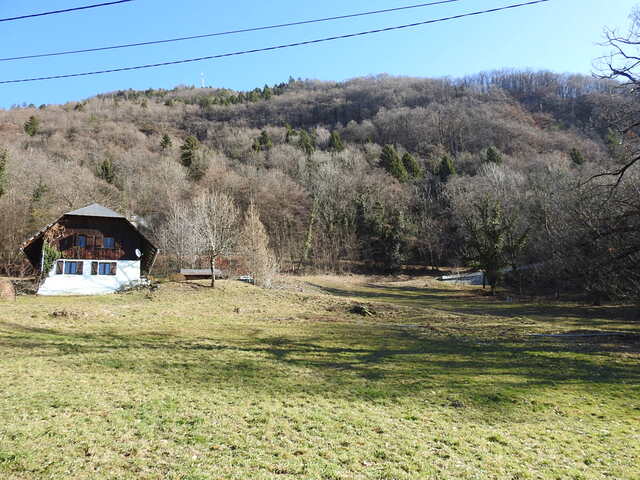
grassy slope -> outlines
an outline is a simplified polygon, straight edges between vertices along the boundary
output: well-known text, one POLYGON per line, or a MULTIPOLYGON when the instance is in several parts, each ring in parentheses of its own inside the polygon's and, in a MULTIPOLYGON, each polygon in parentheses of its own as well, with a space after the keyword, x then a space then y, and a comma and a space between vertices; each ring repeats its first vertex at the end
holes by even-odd
POLYGON ((598 329, 639 331, 637 311, 630 308, 588 308, 561 304, 539 305, 510 304, 475 296, 471 290, 424 288, 424 281, 367 283, 356 280, 316 277, 302 284, 304 292, 265 291, 227 281, 218 291, 166 283, 150 298, 141 293, 94 298, 22 298, 0 305, 0 478, 145 479, 273 478, 330 479, 538 479, 637 478, 640 461, 640 375, 638 342, 611 338, 562 340, 528 336, 532 333, 598 329), (346 312, 354 298, 370 303, 377 316, 364 319, 346 312), (50 313, 63 310, 69 315, 54 317, 50 313))

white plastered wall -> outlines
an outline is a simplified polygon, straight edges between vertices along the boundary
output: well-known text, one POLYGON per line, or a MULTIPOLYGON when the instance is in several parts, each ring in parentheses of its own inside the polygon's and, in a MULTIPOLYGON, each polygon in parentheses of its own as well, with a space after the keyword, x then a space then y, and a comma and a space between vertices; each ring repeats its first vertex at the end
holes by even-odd
MULTIPOLYGON (((37 294, 46 296, 67 295, 96 295, 113 293, 124 287, 137 285, 141 283, 140 266, 140 261, 117 261, 116 275, 91 275, 91 260, 81 260, 65 259, 65 261, 83 261, 83 275, 77 275, 55 274, 56 266, 54 264, 46 279, 39 289, 37 294)), ((106 261, 105 262, 111 263, 114 261, 106 261)))

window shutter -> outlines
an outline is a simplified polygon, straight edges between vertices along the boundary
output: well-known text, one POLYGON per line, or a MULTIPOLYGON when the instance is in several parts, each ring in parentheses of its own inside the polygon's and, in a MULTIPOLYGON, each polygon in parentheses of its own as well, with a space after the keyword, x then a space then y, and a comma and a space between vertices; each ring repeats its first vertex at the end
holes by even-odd
POLYGON ((77 273, 78 275, 82 275, 83 273, 83 266, 84 262, 77 262, 77 273))
POLYGON ((61 275, 63 272, 63 268, 64 262, 62 261, 57 261, 56 264, 56 273, 57 275, 61 275))
POLYGON ((116 275, 116 273, 117 263, 113 262, 111 263, 110 264, 110 275, 116 275))
POLYGON ((91 275, 97 275, 98 273, 98 262, 91 262, 91 275))

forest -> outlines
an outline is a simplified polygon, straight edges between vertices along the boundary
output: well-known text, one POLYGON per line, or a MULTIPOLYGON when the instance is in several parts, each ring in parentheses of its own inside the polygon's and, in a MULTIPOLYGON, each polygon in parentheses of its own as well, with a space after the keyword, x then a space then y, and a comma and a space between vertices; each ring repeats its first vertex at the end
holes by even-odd
MULTIPOLYGON (((625 128, 624 119, 638 118, 637 92, 613 79, 524 71, 496 71, 458 79, 405 78, 385 75, 334 82, 297 79, 244 92, 225 89, 179 86, 171 90, 117 91, 62 105, 17 105, 0 113, 0 274, 21 275, 29 273, 19 248, 26 239, 65 212, 97 201, 130 217, 163 249, 156 273, 167 274, 194 263, 201 253, 185 229, 194 200, 204 192, 215 192, 231 199, 238 218, 249 213, 260 218, 278 268, 286 272, 394 272, 409 266, 434 269, 457 267, 482 268, 493 287, 502 281, 521 292, 552 295, 579 294, 596 304, 610 299, 637 299, 640 295, 640 173, 637 168, 623 169, 638 147, 634 129, 625 128)), ((240 253, 241 240, 227 254, 240 253)))

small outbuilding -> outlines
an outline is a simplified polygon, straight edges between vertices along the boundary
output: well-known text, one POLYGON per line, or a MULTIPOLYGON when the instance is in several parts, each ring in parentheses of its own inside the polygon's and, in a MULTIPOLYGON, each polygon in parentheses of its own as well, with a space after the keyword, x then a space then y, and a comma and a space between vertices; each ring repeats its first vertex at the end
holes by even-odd
POLYGON ((22 250, 31 264, 41 275, 42 280, 37 293, 41 295, 92 295, 112 293, 122 289, 144 283, 146 275, 150 273, 159 250, 124 216, 104 206, 95 203, 83 208, 66 213, 53 223, 45 227, 33 237, 23 244, 22 250))
MULTIPOLYGON (((180 274, 187 280, 203 280, 212 278, 212 271, 209 267, 209 269, 181 269, 180 274)), ((213 271, 215 274, 216 278, 224 278, 224 272, 218 269, 214 269, 213 271)))

